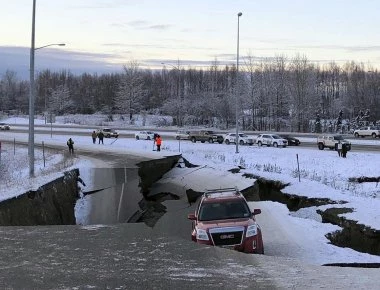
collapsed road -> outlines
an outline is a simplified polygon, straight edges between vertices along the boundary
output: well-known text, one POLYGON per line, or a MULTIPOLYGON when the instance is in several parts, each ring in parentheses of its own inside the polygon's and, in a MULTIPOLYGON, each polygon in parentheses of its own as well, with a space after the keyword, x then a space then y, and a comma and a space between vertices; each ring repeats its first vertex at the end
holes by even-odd
MULTIPOLYGON (((164 214, 157 219, 153 213, 144 215, 148 210, 139 216, 147 223, 114 223, 114 221, 84 225, 29 227, 2 227, 2 240, 0 251, 2 256, 0 278, 0 286, 16 288, 76 288, 163 289, 193 289, 197 287, 225 289, 247 288, 278 289, 303 289, 311 285, 315 288, 326 286, 343 289, 356 287, 374 289, 380 284, 379 269, 362 269, 314 266, 289 256, 281 256, 271 252, 271 232, 264 234, 267 255, 247 255, 220 248, 198 246, 190 240, 191 223, 185 217, 194 210, 194 204, 189 204, 187 193, 191 189, 197 192, 202 187, 208 186, 204 182, 211 172, 216 173, 212 168, 193 168, 185 167, 174 170, 150 188, 147 197, 155 202, 159 201, 164 208, 164 214), (196 174, 199 184, 190 183, 196 174), (161 196, 155 200, 152 196, 161 196)), ((240 179, 244 187, 251 187, 254 181, 247 179, 243 182, 237 174, 224 173, 220 176, 212 180, 213 187, 226 187, 240 179)), ((128 158, 128 167, 120 155, 111 165, 118 171, 115 175, 122 180, 123 168, 127 169, 127 180, 134 180, 133 174, 128 168, 138 166, 138 160, 131 162, 128 158)), ((120 204, 121 196, 119 196, 112 212, 113 217, 120 204)), ((105 177, 104 172, 98 172, 99 176, 105 177)), ((269 218, 263 215, 259 218, 269 218)), ((85 180, 88 187, 89 182, 85 180)))

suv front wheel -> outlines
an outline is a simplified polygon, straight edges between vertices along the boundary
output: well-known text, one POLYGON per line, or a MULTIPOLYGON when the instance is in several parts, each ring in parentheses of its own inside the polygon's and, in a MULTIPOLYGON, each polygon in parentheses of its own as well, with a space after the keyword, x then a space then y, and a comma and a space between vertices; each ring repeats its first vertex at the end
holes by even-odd
POLYGON ((258 146, 262 146, 262 142, 260 141, 258 141, 258 146))

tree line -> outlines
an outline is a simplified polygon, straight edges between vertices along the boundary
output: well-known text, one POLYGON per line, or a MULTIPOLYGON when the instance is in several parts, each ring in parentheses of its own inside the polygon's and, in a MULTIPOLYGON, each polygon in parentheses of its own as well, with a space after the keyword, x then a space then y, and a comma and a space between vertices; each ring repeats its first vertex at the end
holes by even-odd
MULTIPOLYGON (((163 66, 161 70, 142 69, 138 62, 133 60, 124 65, 122 73, 104 74, 87 74, 75 75, 67 71, 54 72, 50 70, 41 71, 36 77, 36 91, 35 108, 38 113, 49 112, 57 114, 86 114, 101 113, 110 115, 121 114, 132 122, 134 114, 144 114, 151 113, 173 116, 174 125, 185 126, 203 125, 214 126, 225 129, 235 127, 236 103, 238 107, 239 126, 245 130, 267 130, 308 132, 310 120, 315 119, 317 114, 323 119, 335 119, 342 110, 344 119, 354 119, 362 110, 370 111, 371 121, 380 120, 380 73, 370 65, 352 61, 341 65, 334 62, 321 65, 310 62, 305 56, 299 55, 289 59, 283 56, 257 60, 253 55, 243 57, 238 72, 235 64, 229 65, 220 65, 216 59, 210 63, 210 67, 199 69, 182 66, 179 60, 177 66, 163 66)), ((29 81, 19 80, 15 72, 7 71, 0 78, 0 111, 6 112, 13 111, 27 114, 29 103, 29 81)))

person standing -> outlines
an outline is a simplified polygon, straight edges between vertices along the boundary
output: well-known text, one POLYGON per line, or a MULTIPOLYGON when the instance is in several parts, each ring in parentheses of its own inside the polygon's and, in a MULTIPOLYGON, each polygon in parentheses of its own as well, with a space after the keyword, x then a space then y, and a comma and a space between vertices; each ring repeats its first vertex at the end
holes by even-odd
POLYGON ((105 144, 103 142, 104 134, 101 130, 98 134, 99 141, 99 145, 100 143, 105 144))
POLYGON ((67 140, 67 145, 69 149, 69 152, 72 156, 74 153, 74 148, 73 144, 74 146, 74 140, 73 142, 72 138, 69 138, 68 142, 67 140))
POLYGON ((93 144, 97 143, 96 142, 97 135, 95 131, 93 131, 92 136, 93 144))
POLYGON ((340 140, 339 139, 337 146, 338 156, 341 157, 342 156, 343 158, 342 151, 342 144, 340 140))
POLYGON ((160 151, 161 143, 162 145, 162 140, 160 135, 159 134, 156 138, 156 141, 157 151, 160 151))
POLYGON ((342 151, 341 156, 344 158, 346 158, 347 150, 347 145, 346 144, 342 144, 342 151))

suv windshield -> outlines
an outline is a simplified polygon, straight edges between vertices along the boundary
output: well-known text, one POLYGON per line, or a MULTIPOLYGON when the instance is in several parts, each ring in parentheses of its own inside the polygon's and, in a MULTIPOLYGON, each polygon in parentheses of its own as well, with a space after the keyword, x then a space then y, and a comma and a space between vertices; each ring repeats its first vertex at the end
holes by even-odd
POLYGON ((273 139, 283 139, 278 135, 272 135, 273 139))
POLYGON ((341 136, 339 135, 335 135, 337 136, 334 136, 334 140, 343 140, 345 139, 341 136))
POLYGON ((208 221, 225 219, 246 218, 250 218, 251 212, 247 204, 242 200, 234 200, 232 201, 224 201, 209 203, 203 203, 199 210, 199 214, 198 221, 208 221))

